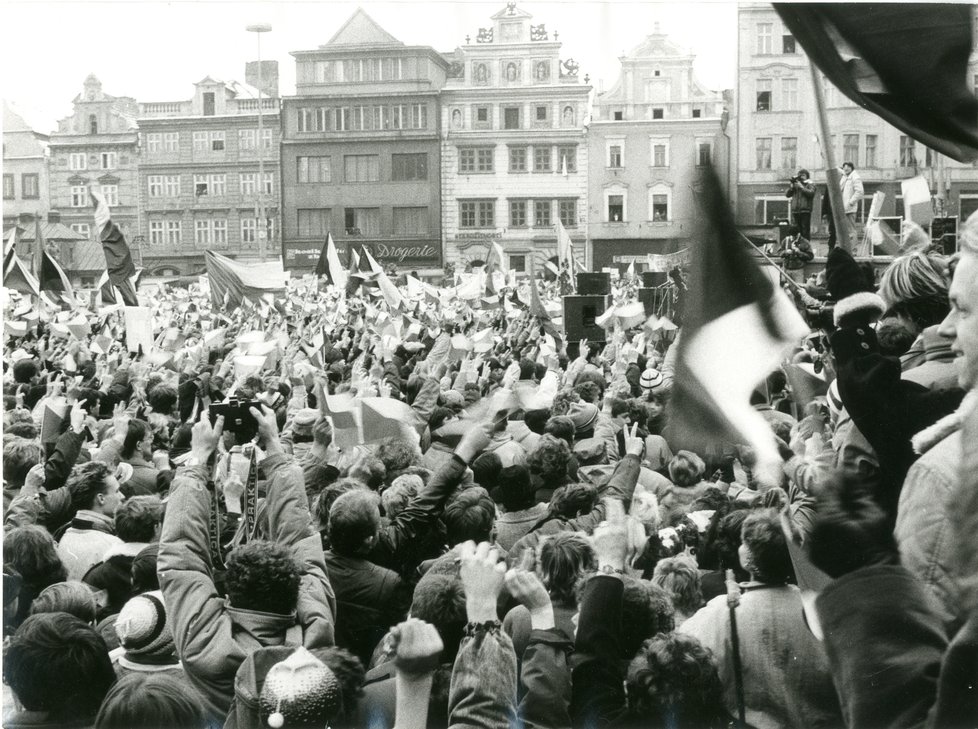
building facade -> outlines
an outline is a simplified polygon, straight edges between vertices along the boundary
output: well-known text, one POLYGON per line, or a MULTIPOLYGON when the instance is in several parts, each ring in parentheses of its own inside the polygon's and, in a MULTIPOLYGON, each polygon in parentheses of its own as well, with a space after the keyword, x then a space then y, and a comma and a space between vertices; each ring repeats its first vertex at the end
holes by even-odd
MULTIPOLYGON (((784 196, 789 177, 802 167, 809 170, 821 193, 825 188, 825 173, 817 111, 808 58, 770 5, 750 3, 739 5, 737 106, 735 117, 736 220, 741 227, 758 229, 769 228, 789 219, 789 201, 784 196)), ((938 154, 854 103, 823 79, 823 90, 836 164, 852 161, 864 184, 864 199, 857 213, 857 234, 859 238, 875 191, 885 193, 882 216, 903 216, 900 181, 923 173, 930 183, 933 195, 940 198, 944 214, 964 218, 978 208, 978 166, 960 163, 938 154)), ((827 235, 827 222, 821 219, 821 194, 817 195, 812 219, 813 237, 827 235)), ((969 79, 978 91, 978 58, 973 51, 969 68, 969 79)))
POLYGON ((113 217, 129 241, 135 256, 139 248, 139 200, 138 173, 139 151, 136 125, 137 105, 133 98, 112 96, 103 92, 101 83, 96 76, 90 75, 85 79, 82 93, 73 99, 73 113, 58 122, 58 130, 50 135, 50 207, 60 213, 60 221, 87 240, 95 240, 94 210, 88 188, 100 189, 111 209, 113 217))
POLYGON ((284 99, 282 158, 283 198, 283 262, 286 268, 314 268, 329 232, 344 257, 349 248, 368 250, 381 264, 421 270, 439 269, 442 264, 440 209, 439 91, 444 84, 448 63, 430 47, 407 46, 383 29, 359 8, 327 43, 314 50, 292 52, 296 60, 296 96, 284 99))
POLYGON ((596 96, 588 137, 590 167, 588 221, 594 271, 609 267, 626 268, 631 262, 642 271, 648 254, 671 253, 687 246, 697 215, 695 194, 699 172, 714 164, 721 179, 725 181, 729 155, 724 94, 705 89, 697 80, 693 69, 694 55, 673 43, 656 27, 654 32, 621 59, 621 73, 614 87, 596 96))
POLYGON ((259 95, 257 89, 245 83, 220 81, 207 77, 195 84, 194 97, 183 101, 140 103, 138 120, 140 144, 139 189, 143 263, 149 275, 184 275, 203 271, 205 250, 214 250, 238 260, 258 260, 260 252, 259 205, 264 204, 266 221, 265 241, 268 256, 276 257, 279 247, 279 97, 262 94, 262 135, 258 130, 259 95), (260 155, 264 179, 259 179, 260 155))
POLYGON ((2 200, 4 229, 28 218, 45 218, 49 209, 49 193, 47 156, 48 152, 48 135, 37 132, 4 100, 3 107, 3 196, 2 200))
POLYGON ((560 220, 573 241, 575 254, 582 262, 586 252, 588 149, 585 128, 590 87, 579 78, 577 64, 571 59, 561 60, 557 31, 548 31, 543 23, 533 24, 533 16, 512 3, 491 17, 492 27, 480 28, 474 43, 469 39, 452 54, 449 77, 442 95, 442 222, 447 260, 458 264, 485 259, 492 239, 500 243, 515 271, 543 270, 545 260, 556 254, 556 223, 560 220))

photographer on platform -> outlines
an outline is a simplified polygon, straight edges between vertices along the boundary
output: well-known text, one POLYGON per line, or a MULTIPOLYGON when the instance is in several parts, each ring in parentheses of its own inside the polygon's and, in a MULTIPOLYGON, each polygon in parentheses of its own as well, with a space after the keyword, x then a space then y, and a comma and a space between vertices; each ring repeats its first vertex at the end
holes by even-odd
POLYGON ((795 177, 790 178, 790 183, 785 193, 786 197, 791 198, 791 218, 800 231, 802 237, 807 240, 811 240, 811 218, 815 188, 814 184, 810 180, 810 173, 804 169, 800 169, 795 177))

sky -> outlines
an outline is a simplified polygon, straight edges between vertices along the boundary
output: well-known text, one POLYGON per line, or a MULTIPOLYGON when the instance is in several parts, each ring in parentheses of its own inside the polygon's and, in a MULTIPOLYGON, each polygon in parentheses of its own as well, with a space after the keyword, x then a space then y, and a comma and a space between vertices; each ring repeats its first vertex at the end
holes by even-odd
MULTIPOLYGON (((490 16, 504 8, 507 1, 411 0, 363 0, 359 2, 284 0, 272 2, 243 2, 239 0, 185 0, 174 2, 151 0, 75 0, 56 2, 41 0, 0 0, 0 13, 5 31, 0 50, 0 94, 42 133, 55 130, 58 119, 71 114, 71 104, 89 73, 97 74, 107 95, 136 97, 137 101, 171 101, 191 98, 194 83, 209 75, 224 80, 244 80, 244 63, 257 57, 257 35, 245 31, 246 24, 271 23, 273 31, 262 35, 262 58, 279 60, 281 94, 294 94, 295 68, 290 51, 313 49, 326 42, 359 6, 383 27, 407 45, 429 45, 444 53, 464 44, 466 34, 474 39, 480 27, 491 27, 490 16)), ((602 78, 606 89, 616 82, 620 56, 640 43, 659 21, 661 31, 697 55, 696 74, 709 89, 731 88, 735 82, 736 4, 728 0, 709 2, 634 2, 630 0, 521 0, 518 5, 559 35, 562 59, 575 58, 597 91, 602 78)))

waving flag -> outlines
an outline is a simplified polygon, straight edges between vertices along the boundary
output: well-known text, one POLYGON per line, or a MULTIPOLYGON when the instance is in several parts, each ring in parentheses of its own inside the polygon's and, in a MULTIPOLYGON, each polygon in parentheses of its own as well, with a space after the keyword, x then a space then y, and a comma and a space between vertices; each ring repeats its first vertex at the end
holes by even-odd
POLYGON ((316 276, 326 276, 334 286, 341 289, 345 289, 347 284, 347 274, 345 269, 341 265, 335 243, 330 233, 327 233, 327 237, 326 242, 321 252, 319 260, 317 264, 316 271, 316 276))
POLYGON ((750 445, 758 456, 759 473, 770 473, 781 463, 773 434, 763 417, 750 404, 750 393, 780 362, 793 345, 809 331, 788 297, 763 274, 739 241, 731 212, 727 206, 717 175, 711 168, 705 171, 702 195, 704 228, 695 238, 697 250, 692 256, 692 267, 684 323, 679 336, 674 390, 670 402, 669 442, 704 455, 725 441, 750 445))
POLYGON ((399 308, 403 302, 403 298, 397 288, 380 265, 365 247, 363 250, 371 269, 376 276, 379 287, 389 307, 393 309, 399 308))
POLYGON ((847 97, 925 145, 964 163, 978 159, 978 102, 969 84, 968 64, 973 44, 970 4, 934 3, 817 3, 776 3, 775 7, 787 27, 821 71, 847 97))
POLYGON ((93 188, 88 188, 95 205, 95 224, 101 241, 108 274, 112 286, 117 289, 126 306, 138 306, 138 301, 132 280, 136 275, 136 269, 128 246, 124 236, 118 225, 112 221, 109 207, 103 194, 93 188))

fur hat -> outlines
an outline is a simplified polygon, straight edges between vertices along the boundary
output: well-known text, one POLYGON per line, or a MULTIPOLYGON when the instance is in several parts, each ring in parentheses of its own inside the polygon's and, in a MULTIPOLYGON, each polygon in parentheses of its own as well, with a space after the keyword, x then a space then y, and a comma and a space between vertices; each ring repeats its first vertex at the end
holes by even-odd
POLYGON ((115 629, 121 644, 129 655, 152 657, 163 657, 171 655, 175 652, 173 636, 167 624, 166 614, 161 591, 154 591, 133 597, 124 605, 115 622, 115 629))
POLYGON ((642 373, 639 383, 643 391, 648 392, 653 390, 661 386, 664 379, 662 374, 657 369, 649 368, 642 373))
POLYGON ((856 323, 869 323, 879 318, 886 310, 886 305, 882 298, 874 292, 874 287, 851 255, 840 246, 836 246, 829 254, 826 265, 826 285, 835 302, 833 317, 835 326, 839 326, 842 319, 856 315, 856 323))

